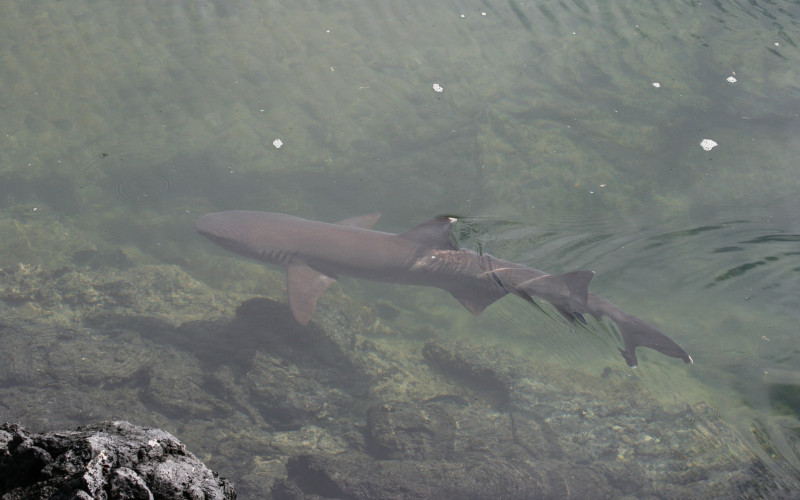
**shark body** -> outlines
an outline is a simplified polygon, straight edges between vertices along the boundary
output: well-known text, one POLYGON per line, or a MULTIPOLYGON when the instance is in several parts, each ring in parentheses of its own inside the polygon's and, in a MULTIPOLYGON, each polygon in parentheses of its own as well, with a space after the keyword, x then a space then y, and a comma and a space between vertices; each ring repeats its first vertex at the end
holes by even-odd
POLYGON ((448 291, 467 309, 477 315, 493 302, 508 294, 516 295, 531 303, 536 296, 549 302, 569 321, 584 323, 587 313, 598 319, 606 315, 617 325, 625 347, 620 351, 628 366, 637 367, 636 347, 647 347, 690 364, 693 360, 679 345, 653 326, 588 291, 588 286, 595 273, 591 271, 574 271, 559 275, 552 275, 531 267, 457 247, 452 238, 451 226, 455 219, 442 217, 427 221, 400 235, 371 230, 381 214, 371 214, 344 220, 335 224, 308 220, 285 214, 249 211, 228 211, 208 214, 195 221, 197 231, 219 245, 240 255, 285 268, 290 310, 301 325, 308 324, 320 294, 341 275, 375 281, 435 287, 448 291))

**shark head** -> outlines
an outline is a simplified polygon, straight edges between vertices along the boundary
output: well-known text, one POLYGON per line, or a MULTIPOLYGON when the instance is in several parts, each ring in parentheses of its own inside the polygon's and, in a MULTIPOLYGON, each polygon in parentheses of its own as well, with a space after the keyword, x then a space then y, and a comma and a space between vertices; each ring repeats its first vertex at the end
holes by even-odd
POLYGON ((252 217, 248 217, 248 212, 238 211, 230 211, 207 214, 198 219, 194 224, 197 232, 223 248, 245 256, 257 258, 259 253, 258 249, 251 244, 249 236, 252 232, 253 228, 257 221, 252 217))

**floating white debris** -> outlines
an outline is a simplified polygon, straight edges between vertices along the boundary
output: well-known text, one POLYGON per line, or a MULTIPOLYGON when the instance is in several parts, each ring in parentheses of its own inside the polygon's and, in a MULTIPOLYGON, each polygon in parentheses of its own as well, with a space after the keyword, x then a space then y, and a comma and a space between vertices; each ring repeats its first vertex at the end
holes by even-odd
POLYGON ((467 17, 463 14, 461 14, 460 17, 461 18, 463 19, 467 17))
POLYGON ((482 12, 481 13, 482 16, 486 16, 488 14, 484 11, 482 12))
POLYGON ((652 86, 656 88, 660 88, 661 84, 658 82, 654 82, 653 81, 652 86))
POLYGON ((709 139, 703 139, 700 144, 701 147, 706 151, 710 151, 718 145, 718 143, 713 140, 709 139))
POLYGON ((726 80, 730 83, 736 83, 738 81, 736 77, 734 76, 729 76, 726 80))
POLYGON ((440 84, 436 83, 434 83, 432 88, 433 88, 434 91, 438 93, 442 93, 444 90, 444 89, 440 84))
POLYGON ((273 142, 273 146, 277 149, 281 148, 283 145, 283 141, 280 139, 275 139, 273 142))

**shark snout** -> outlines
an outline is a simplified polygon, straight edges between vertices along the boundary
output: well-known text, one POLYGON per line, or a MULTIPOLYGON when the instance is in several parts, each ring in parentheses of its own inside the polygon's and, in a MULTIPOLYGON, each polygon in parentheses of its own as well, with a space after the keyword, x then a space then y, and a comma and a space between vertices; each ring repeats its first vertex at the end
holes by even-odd
POLYGON ((214 232, 215 228, 218 224, 214 214, 206 214, 200 218, 195 221, 195 228, 197 232, 204 235, 208 235, 214 232))
POLYGON ((263 250, 253 243, 253 233, 257 234, 264 231, 263 223, 260 227, 257 218, 258 212, 238 211, 225 211, 205 215, 196 220, 195 227, 197 232, 215 243, 229 250, 251 258, 258 258, 263 250))
POLYGON ((228 240, 234 240, 241 236, 242 232, 241 224, 225 212, 207 214, 199 218, 195 223, 195 228, 198 233, 218 243, 228 240))
POLYGON ((230 231, 230 229, 226 230, 227 223, 225 224, 224 218, 219 216, 219 214, 207 214, 198 219, 195 223, 195 228, 198 233, 210 239, 215 240, 223 238, 225 233, 230 231))

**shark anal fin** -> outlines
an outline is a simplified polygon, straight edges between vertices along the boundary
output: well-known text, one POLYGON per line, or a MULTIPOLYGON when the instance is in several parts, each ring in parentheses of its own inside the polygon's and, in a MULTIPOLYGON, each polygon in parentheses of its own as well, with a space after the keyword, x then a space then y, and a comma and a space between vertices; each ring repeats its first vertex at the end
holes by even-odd
POLYGON ((337 224, 362 228, 369 229, 373 227, 381 216, 381 213, 372 213, 369 214, 348 218, 338 222, 337 224))
POLYGON ((295 264, 287 266, 286 273, 286 277, 290 308, 297 322, 303 325, 307 325, 315 308, 318 298, 335 279, 318 272, 305 265, 299 264, 295 264))
POLYGON ((475 315, 481 314, 486 307, 507 294, 508 293, 499 287, 491 290, 479 290, 475 289, 471 290, 450 290, 451 294, 468 310, 475 315))

